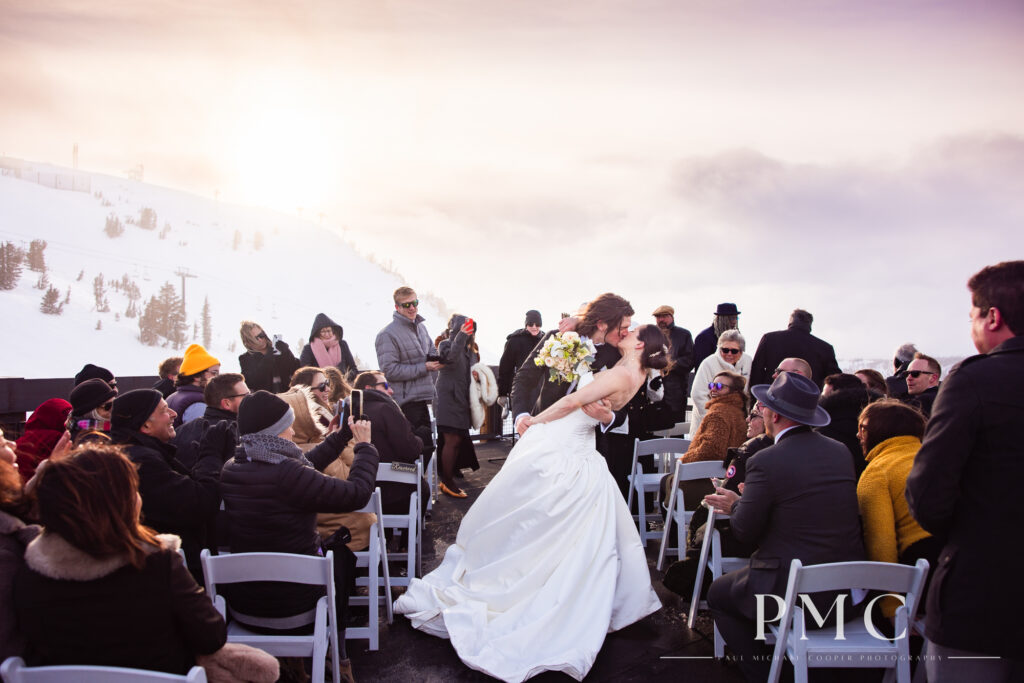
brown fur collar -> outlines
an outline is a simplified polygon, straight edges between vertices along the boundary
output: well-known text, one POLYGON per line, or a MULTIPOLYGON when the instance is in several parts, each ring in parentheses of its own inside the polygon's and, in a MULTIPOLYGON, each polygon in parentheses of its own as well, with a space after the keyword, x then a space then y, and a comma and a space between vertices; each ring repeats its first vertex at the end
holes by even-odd
MULTIPOLYGON (((29 544, 25 552, 25 563, 33 570, 49 578, 60 580, 90 581, 102 578, 128 564, 127 557, 120 555, 104 558, 96 558, 74 546, 58 534, 45 531, 29 544)), ((157 534, 161 548, 151 547, 150 552, 154 552, 159 549, 178 551, 181 543, 179 536, 168 534, 157 534)))

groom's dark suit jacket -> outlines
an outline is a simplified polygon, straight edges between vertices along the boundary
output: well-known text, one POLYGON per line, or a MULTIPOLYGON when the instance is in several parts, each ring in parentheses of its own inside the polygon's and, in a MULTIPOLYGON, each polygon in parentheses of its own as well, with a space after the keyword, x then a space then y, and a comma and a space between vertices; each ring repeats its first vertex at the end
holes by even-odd
POLYGON ((737 610, 754 619, 755 593, 771 593, 784 597, 792 559, 800 559, 804 565, 859 560, 865 558, 856 492, 857 480, 848 450, 840 443, 802 426, 785 432, 776 444, 760 451, 747 462, 744 493, 732 509, 730 524, 733 533, 738 540, 757 547, 747 568, 726 575, 732 584, 730 592, 737 610))

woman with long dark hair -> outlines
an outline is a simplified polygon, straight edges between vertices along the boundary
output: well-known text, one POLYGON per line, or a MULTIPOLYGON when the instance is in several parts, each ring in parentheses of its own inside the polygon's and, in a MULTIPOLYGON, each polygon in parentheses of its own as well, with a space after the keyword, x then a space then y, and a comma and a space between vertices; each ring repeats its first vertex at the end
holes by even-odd
POLYGON ((118 447, 88 444, 65 458, 50 461, 38 473, 34 490, 43 532, 25 548, 25 563, 15 577, 13 601, 18 625, 27 642, 23 657, 30 666, 72 664, 129 667, 184 674, 195 664, 197 655, 212 654, 224 645, 227 633, 223 619, 191 576, 178 553, 179 537, 159 534, 141 524, 137 469, 118 447))
POLYGON ((468 495, 453 482, 456 470, 461 465, 477 469, 478 465, 469 432, 472 421, 470 402, 471 367, 479 360, 479 354, 475 341, 476 324, 464 315, 455 314, 450 317, 446 330, 437 341, 438 351, 442 365, 435 385, 436 397, 434 404, 434 414, 437 425, 441 491, 450 496, 464 499, 468 495))

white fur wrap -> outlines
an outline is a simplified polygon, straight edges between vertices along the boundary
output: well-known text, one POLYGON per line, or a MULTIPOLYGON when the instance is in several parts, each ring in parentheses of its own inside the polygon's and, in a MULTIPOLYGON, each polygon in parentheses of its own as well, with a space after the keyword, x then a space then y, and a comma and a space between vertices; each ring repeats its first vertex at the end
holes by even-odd
POLYGON ((488 365, 479 362, 471 367, 470 396, 471 421, 474 429, 479 429, 483 424, 485 416, 485 406, 492 406, 497 399, 497 384, 493 373, 488 365))

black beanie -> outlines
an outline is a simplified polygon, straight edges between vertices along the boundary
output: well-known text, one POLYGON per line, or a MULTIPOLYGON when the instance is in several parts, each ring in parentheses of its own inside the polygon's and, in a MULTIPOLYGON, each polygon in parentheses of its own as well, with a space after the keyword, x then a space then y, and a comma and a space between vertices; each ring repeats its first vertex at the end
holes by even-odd
POLYGON ((530 310, 526 311, 524 327, 531 324, 535 324, 542 327, 542 318, 540 312, 536 310, 530 310))
POLYGON ((291 425, 294 421, 294 413, 288 403, 274 394, 265 390, 259 390, 244 398, 239 406, 237 423, 239 435, 265 433, 277 436, 291 425))
POLYGON ((95 378, 100 379, 108 383, 115 378, 108 369, 91 364, 86 364, 75 377, 74 380, 76 386, 87 380, 95 378))
POLYGON ((139 431, 144 424, 158 407, 163 396, 160 392, 154 389, 136 389, 120 395, 114 400, 112 409, 111 424, 113 429, 125 428, 130 430, 139 431))
POLYGON ((109 400, 117 396, 117 392, 113 389, 102 379, 94 378, 88 379, 74 387, 69 396, 69 400, 72 405, 72 414, 76 416, 82 416, 101 406, 109 400))

